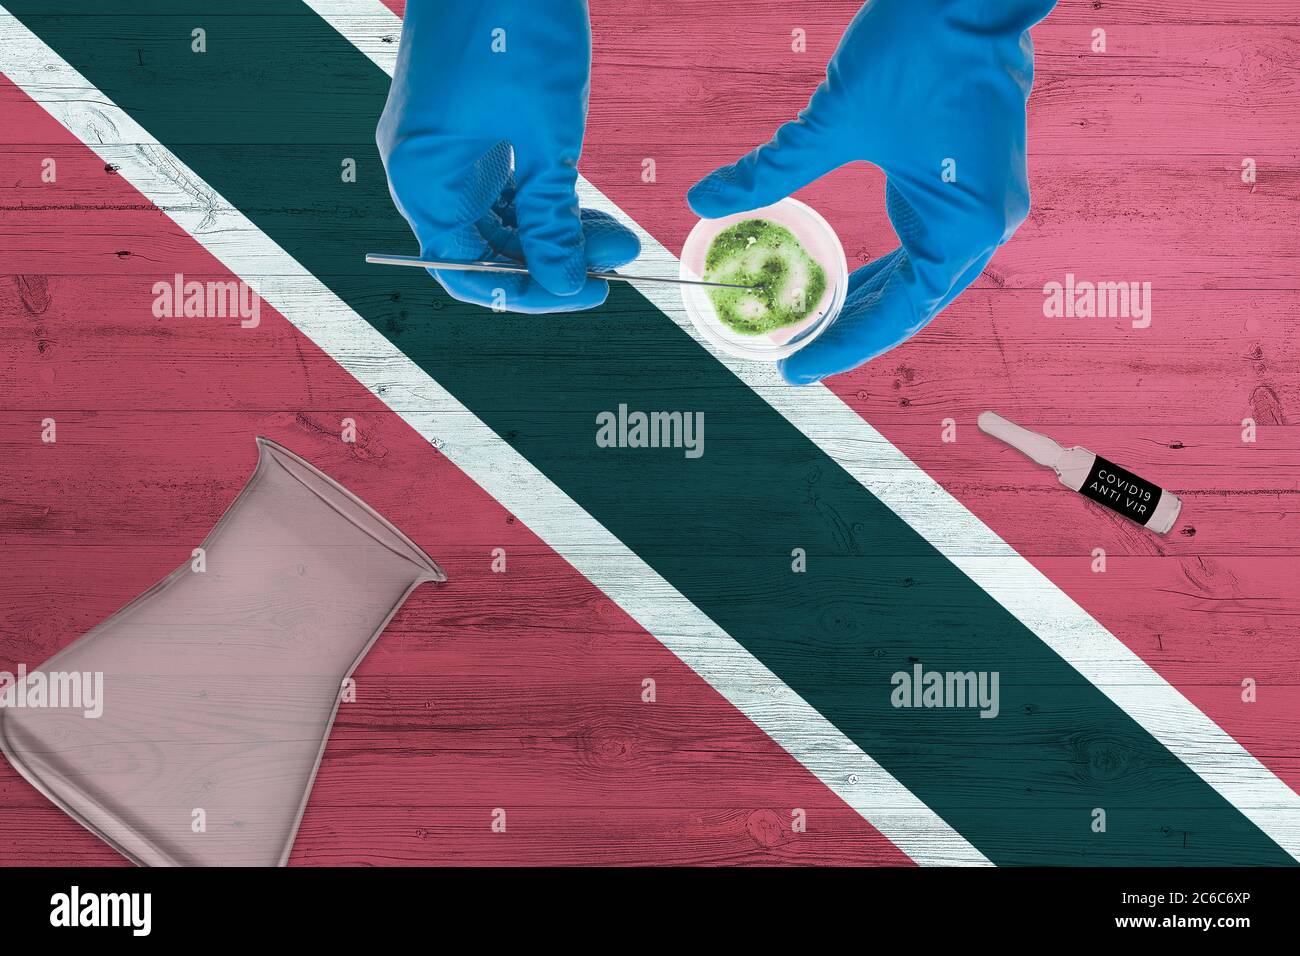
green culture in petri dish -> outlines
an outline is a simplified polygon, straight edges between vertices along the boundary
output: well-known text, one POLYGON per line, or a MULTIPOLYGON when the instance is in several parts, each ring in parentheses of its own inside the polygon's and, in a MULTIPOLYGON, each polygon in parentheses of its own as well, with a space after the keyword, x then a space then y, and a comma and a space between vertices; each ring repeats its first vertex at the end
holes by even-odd
POLYGON ((755 218, 741 221, 721 231, 711 242, 705 257, 704 280, 756 287, 751 289, 710 289, 708 293, 720 321, 739 334, 758 335, 801 322, 814 310, 826 289, 826 274, 821 265, 808 254, 790 230, 770 220, 755 218))

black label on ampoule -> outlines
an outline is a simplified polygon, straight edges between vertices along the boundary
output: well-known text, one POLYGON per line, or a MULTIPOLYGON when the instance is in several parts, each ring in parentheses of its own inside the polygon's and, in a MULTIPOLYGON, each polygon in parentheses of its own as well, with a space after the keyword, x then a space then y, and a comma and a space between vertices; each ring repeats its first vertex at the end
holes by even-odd
POLYGON ((1097 455, 1095 461, 1080 492, 1087 497, 1144 526, 1152 517, 1162 494, 1162 488, 1097 455))

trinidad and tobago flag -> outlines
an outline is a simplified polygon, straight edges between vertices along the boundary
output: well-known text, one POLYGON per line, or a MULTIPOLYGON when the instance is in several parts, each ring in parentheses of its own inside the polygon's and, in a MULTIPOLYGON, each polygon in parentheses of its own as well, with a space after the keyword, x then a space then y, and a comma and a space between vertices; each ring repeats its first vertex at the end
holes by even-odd
MULTIPOLYGON (((1030 136, 1034 213, 972 289, 910 343, 823 386, 787 388, 768 370, 720 359, 691 334, 675 294, 616 287, 599 311, 549 316, 498 314, 452 301, 424 272, 365 266, 367 250, 415 251, 392 204, 373 138, 400 36, 400 7, 367 0, 0 0, 0 670, 42 662, 188 558, 253 470, 256 434, 281 441, 357 492, 440 561, 449 583, 416 591, 356 673, 357 699, 339 710, 291 863, 1275 864, 1300 855, 1297 517, 1296 367, 1294 183, 1266 172, 1294 160, 1300 112, 1242 108, 1295 93, 1269 52, 1277 24, 1207 24, 1156 34, 1161 12, 1062 5, 1040 28, 1030 136), (974 428, 989 407, 1129 465, 1185 499, 1180 524, 1160 538, 1085 500, 974 428), (708 430, 704 456, 597 447, 596 416, 620 407, 702 411, 708 430), (1152 283, 1153 322, 1139 334, 1124 321, 1048 318, 1042 288, 1066 275, 1152 283), (260 295, 257 322, 157 314, 155 286, 174 278, 246 283, 260 295), (998 675, 998 710, 897 706, 892 676, 933 671, 998 675), (1111 15, 1109 56, 1087 57, 1085 36, 1111 15)), ((646 273, 677 274, 673 257, 693 221, 682 196, 696 178, 761 141, 802 105, 858 2, 627 5, 593 1, 594 67, 582 197, 639 230, 646 273)), ((0 839, 9 863, 122 862, 7 768, 0 769, 0 839)), ((838 170, 801 195, 836 225, 854 267, 893 247, 877 170, 838 170)))

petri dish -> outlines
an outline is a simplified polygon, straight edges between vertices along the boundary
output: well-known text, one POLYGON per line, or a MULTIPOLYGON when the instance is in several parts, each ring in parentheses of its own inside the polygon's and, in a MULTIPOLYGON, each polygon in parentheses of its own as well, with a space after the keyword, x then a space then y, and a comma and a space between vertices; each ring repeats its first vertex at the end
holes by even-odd
POLYGON ((707 287, 684 285, 680 287, 686 313, 703 338, 725 353, 738 358, 774 362, 793 354, 817 338, 833 322, 843 306, 847 293, 848 271, 842 244, 830 224, 811 207, 795 199, 787 198, 769 206, 715 219, 701 219, 689 233, 680 256, 680 278, 698 280, 704 278, 706 256, 713 241, 724 230, 747 220, 760 219, 775 223, 791 232, 808 255, 822 267, 826 278, 825 290, 807 316, 798 323, 755 334, 737 331, 720 318, 707 287))

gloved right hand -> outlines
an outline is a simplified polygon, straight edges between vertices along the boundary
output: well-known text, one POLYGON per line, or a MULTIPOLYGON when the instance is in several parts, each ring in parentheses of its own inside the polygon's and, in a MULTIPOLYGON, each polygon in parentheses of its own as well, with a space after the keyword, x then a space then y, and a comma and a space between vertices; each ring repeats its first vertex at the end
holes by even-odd
POLYGON ((869 0, 848 27, 820 85, 799 117, 783 125, 770 142, 705 177, 689 191, 688 200, 698 215, 714 218, 771 205, 846 162, 868 160, 887 173, 886 206, 902 246, 856 270, 849 279, 847 300, 839 316, 818 338, 780 363, 781 373, 790 384, 806 384, 855 367, 914 335, 978 276, 998 246, 1009 238, 1028 213, 1025 110, 1032 79, 1032 47, 1027 30, 1051 10, 1056 0, 869 0))
POLYGON ((394 201, 419 240, 421 257, 449 260, 500 260, 526 264, 529 275, 429 270, 453 298, 522 313, 573 311, 601 305, 609 291, 607 281, 586 278, 586 270, 609 271, 635 258, 641 249, 635 235, 604 212, 579 208, 575 188, 586 119, 591 48, 586 0, 549 0, 541 7, 533 0, 408 0, 395 74, 376 135, 394 201))

